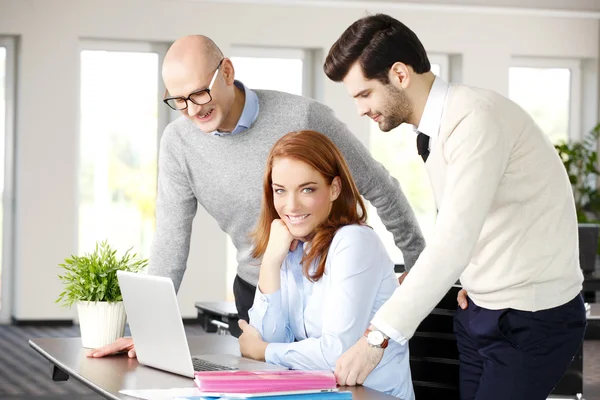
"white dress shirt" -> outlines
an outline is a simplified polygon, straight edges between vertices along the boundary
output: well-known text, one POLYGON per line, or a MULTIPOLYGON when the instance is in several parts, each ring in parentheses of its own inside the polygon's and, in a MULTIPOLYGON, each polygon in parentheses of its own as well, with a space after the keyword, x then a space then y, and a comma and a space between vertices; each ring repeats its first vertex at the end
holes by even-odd
MULTIPOLYGON (((393 264, 379 237, 369 226, 349 225, 339 229, 335 235, 328 253, 324 275, 316 283, 303 276, 300 262, 305 251, 302 245, 288 255, 281 268, 281 289, 271 294, 262 294, 257 287, 254 304, 249 312, 250 324, 258 330, 268 344, 265 357, 267 362, 294 369, 307 370, 334 370, 337 359, 357 341, 368 327, 370 320, 379 308, 392 294, 398 286, 393 264)), ((381 362, 364 382, 365 386, 408 400, 414 400, 414 395, 410 371, 408 345, 390 342, 381 362)), ((316 268, 314 263, 311 267, 311 274, 316 268)))
POLYGON ((430 179, 438 210, 433 236, 401 286, 376 314, 371 323, 393 339, 402 342, 413 335, 417 327, 459 278, 474 303, 484 308, 497 310, 507 308, 528 311, 549 309, 566 303, 578 295, 582 287, 583 276, 579 266, 577 221, 572 191, 565 169, 553 145, 528 114, 512 101, 491 91, 456 84, 448 85, 445 94, 440 78, 436 78, 418 129, 436 139, 430 145, 430 153, 425 165, 430 179))
POLYGON ((438 138, 444 105, 449 85, 443 79, 436 77, 433 83, 420 121, 418 127, 415 127, 415 131, 426 135, 430 138, 429 145, 429 150, 433 147, 438 138))

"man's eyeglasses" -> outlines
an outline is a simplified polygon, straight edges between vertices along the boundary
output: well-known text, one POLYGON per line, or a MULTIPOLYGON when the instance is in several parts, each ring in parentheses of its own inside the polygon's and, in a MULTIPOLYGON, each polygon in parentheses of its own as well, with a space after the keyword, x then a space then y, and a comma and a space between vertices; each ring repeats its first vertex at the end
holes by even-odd
MULTIPOLYGON (((162 101, 174 110, 185 110, 188 106, 188 100, 197 105, 203 105, 208 103, 212 101, 211 90, 214 83, 216 79, 219 69, 224 59, 224 57, 219 63, 215 71, 208 87, 209 88, 198 90, 193 92, 187 97, 167 97, 162 101)), ((169 93, 166 91, 165 96, 169 93)))

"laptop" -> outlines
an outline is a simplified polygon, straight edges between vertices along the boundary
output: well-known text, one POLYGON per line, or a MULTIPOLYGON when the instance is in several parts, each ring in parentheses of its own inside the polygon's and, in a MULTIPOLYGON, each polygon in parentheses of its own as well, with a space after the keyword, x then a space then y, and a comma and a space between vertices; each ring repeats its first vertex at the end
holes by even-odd
POLYGON ((188 344, 174 286, 170 278, 121 271, 117 271, 117 276, 122 295, 130 329, 135 345, 138 362, 144 365, 192 378, 195 371, 220 370, 286 370, 287 368, 229 354, 191 355, 188 344))

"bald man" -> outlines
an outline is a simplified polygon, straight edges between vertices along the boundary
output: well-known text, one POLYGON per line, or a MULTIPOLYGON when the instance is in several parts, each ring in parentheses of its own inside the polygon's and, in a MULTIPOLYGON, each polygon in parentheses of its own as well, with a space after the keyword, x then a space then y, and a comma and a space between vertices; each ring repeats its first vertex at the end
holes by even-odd
MULTIPOLYGON (((234 65, 208 37, 196 35, 183 37, 172 45, 163 62, 162 75, 167 91, 164 102, 170 107, 181 112, 182 116, 167 126, 161 139, 159 159, 158 193, 156 205, 156 231, 151 251, 149 274, 171 277, 177 291, 186 268, 193 220, 199 203, 215 218, 222 230, 229 234, 237 250, 238 271, 233 286, 236 305, 240 318, 248 320, 248 311, 254 302, 260 262, 251 258, 252 244, 249 235, 257 223, 262 197, 262 179, 269 150, 280 137, 291 131, 309 129, 327 134, 344 154, 361 194, 375 206, 386 228, 393 233, 396 245, 402 250, 407 268, 411 267, 424 247, 424 241, 414 214, 397 182, 382 165, 374 160, 362 144, 343 123, 336 119, 331 109, 311 99, 277 91, 251 90, 235 79, 234 65)), ((99 357, 119 351, 128 351, 129 357, 136 357, 131 338, 122 338, 112 344, 90 352, 88 356, 99 357)))

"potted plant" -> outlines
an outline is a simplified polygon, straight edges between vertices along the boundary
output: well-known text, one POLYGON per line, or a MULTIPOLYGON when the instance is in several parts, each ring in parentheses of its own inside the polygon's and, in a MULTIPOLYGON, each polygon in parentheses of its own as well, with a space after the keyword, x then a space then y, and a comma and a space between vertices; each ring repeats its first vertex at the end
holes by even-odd
POLYGON ((131 254, 129 248, 120 259, 116 256, 116 250, 112 250, 108 242, 96 243, 95 250, 90 254, 88 253, 81 257, 72 255, 59 265, 65 272, 57 277, 65 284, 65 289, 59 296, 56 302, 68 307, 76 303, 78 312, 81 333, 82 345, 87 348, 96 348, 106 345, 123 336, 126 318, 122 297, 117 278, 117 271, 121 270, 133 272, 138 272, 147 266, 148 260, 137 259, 137 254, 131 254))
POLYGON ((560 143, 555 146, 569 176, 575 200, 575 207, 579 224, 579 260, 584 273, 593 274, 600 259, 600 237, 598 233, 598 226, 600 222, 600 191, 598 187, 600 183, 600 172, 598 168, 598 139, 600 135, 600 123, 580 142, 560 143))
MULTIPOLYGON (((600 123, 581 141, 564 142, 554 145, 566 169, 572 187, 579 226, 579 260, 584 276, 584 290, 585 282, 593 282, 597 280, 595 273, 600 263, 600 237, 599 233, 600 217, 600 172, 598 168, 598 153, 597 148, 600 135, 600 123)), ((593 302, 597 301, 597 293, 588 291, 584 292, 584 300, 593 302)))
POLYGON ((597 180, 600 176, 600 171, 598 168, 598 162, 597 141, 600 136, 600 123, 580 142, 576 141, 566 142, 554 145, 559 154, 567 171, 573 190, 574 195, 578 221, 584 223, 594 223, 600 221, 600 193, 597 180))
MULTIPOLYGON (((600 193, 599 186, 600 171, 598 167, 598 153, 597 148, 600 135, 600 123, 581 141, 564 142, 554 146, 558 152, 566 169, 572 186, 580 232, 580 241, 582 231, 593 230, 593 236, 597 235, 597 224, 600 224, 600 193)), ((589 251, 593 256, 594 252, 600 258, 600 239, 592 240, 589 251)))

